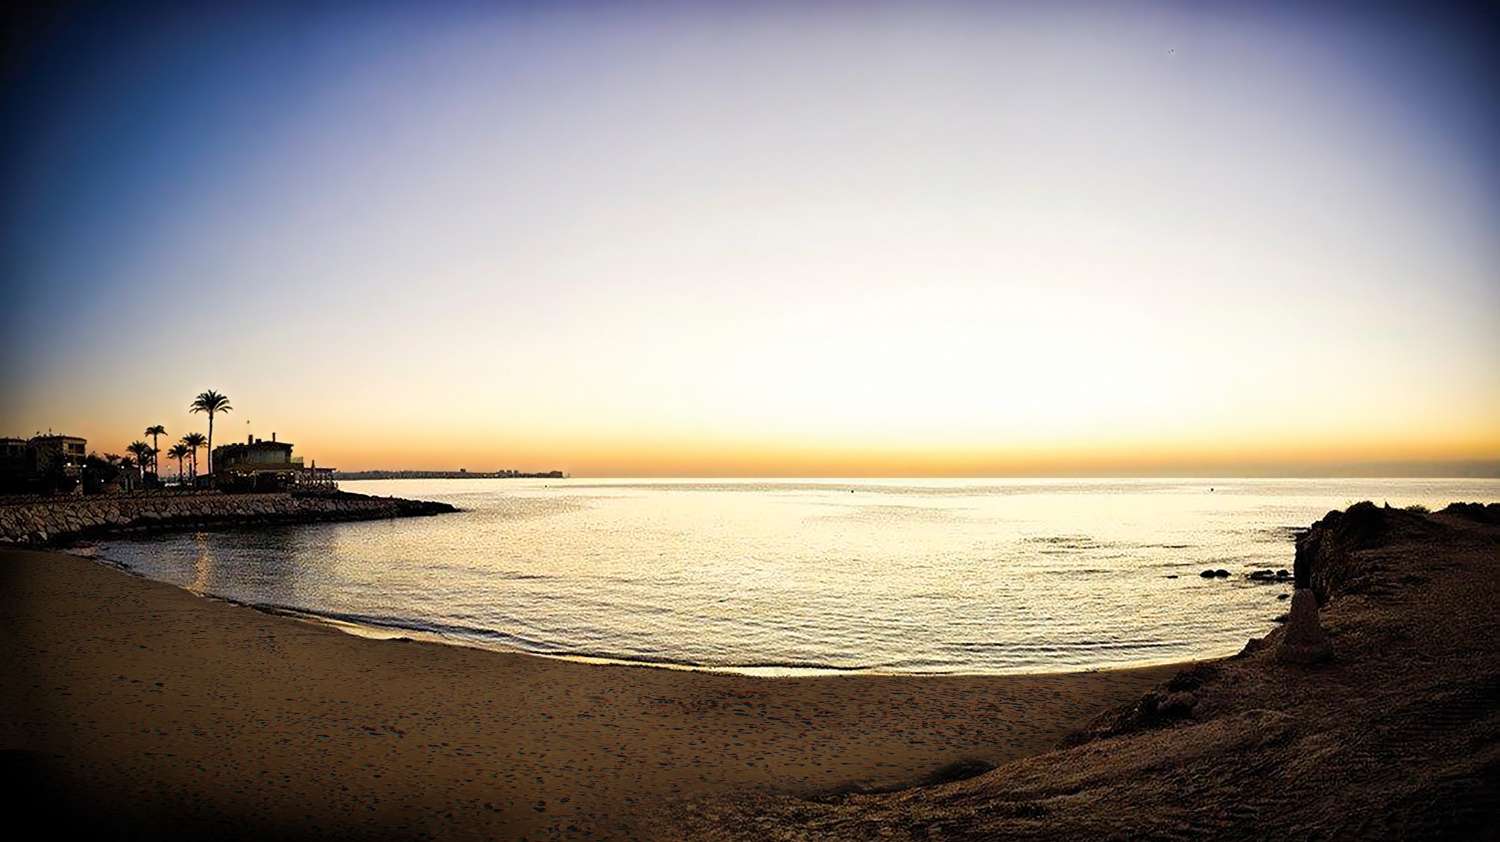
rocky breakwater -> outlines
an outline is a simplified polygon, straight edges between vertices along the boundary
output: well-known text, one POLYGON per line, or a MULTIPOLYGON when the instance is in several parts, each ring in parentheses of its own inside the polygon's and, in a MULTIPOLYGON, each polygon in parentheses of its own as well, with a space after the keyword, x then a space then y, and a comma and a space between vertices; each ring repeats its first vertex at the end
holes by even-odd
POLYGON ((8 504, 0 501, 0 544, 35 546, 61 545, 85 538, 128 532, 177 530, 380 519, 432 515, 457 511, 450 504, 347 493, 293 493, 225 494, 212 491, 182 494, 170 493, 34 499, 8 504))

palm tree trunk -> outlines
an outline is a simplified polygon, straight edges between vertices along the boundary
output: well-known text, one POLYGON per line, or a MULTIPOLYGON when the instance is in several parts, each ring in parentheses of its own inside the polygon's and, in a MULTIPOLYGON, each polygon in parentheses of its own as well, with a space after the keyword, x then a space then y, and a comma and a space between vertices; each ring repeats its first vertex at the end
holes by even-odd
POLYGON ((208 474, 211 476, 213 472, 212 453, 213 428, 214 424, 214 413, 209 411, 208 416, 207 455, 207 462, 208 474))

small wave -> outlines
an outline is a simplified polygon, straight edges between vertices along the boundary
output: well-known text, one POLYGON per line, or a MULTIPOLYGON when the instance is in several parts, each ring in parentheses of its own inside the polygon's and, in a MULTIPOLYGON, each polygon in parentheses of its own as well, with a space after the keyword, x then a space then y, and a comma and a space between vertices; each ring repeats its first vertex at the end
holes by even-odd
POLYGON ((895 664, 880 662, 852 664, 812 660, 774 659, 739 662, 731 659, 693 660, 640 652, 622 652, 562 646, 498 630, 468 625, 422 621, 402 617, 310 609, 271 603, 249 603, 250 607, 271 613, 325 620, 349 625, 373 627, 385 630, 406 631, 443 638, 500 645, 532 654, 616 663, 712 670, 744 670, 832 672, 857 672, 898 668, 895 664))
POLYGON ((1023 539, 1023 543, 1044 544, 1062 544, 1067 545, 1096 543, 1090 535, 1057 535, 1055 536, 1032 536, 1023 539))
POLYGON ((854 507, 844 512, 809 517, 807 520, 817 522, 869 522, 873 521, 888 522, 946 522, 960 520, 963 516, 952 509, 943 509, 921 506, 888 505, 854 507))
POLYGON ((1120 641, 1094 640, 1048 643, 1022 643, 995 641, 981 642, 950 641, 940 644, 945 647, 966 651, 997 651, 1002 650, 1019 654, 1064 654, 1076 652, 1127 651, 1142 649, 1165 649, 1187 645, 1187 641, 1176 640, 1120 641))
POLYGON ((251 607, 271 613, 298 615, 316 619, 322 619, 354 625, 370 626, 384 629, 403 630, 443 637, 456 637, 496 642, 538 653, 548 653, 562 649, 544 641, 487 628, 401 617, 317 609, 273 603, 248 603, 251 607))

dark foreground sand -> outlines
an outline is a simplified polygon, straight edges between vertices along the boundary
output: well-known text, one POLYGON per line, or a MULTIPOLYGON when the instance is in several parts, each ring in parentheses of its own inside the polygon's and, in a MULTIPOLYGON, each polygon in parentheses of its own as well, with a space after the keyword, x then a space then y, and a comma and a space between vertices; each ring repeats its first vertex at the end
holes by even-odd
POLYGON ((1107 708, 1133 699, 1177 671, 1171 667, 1059 675, 988 677, 848 676, 768 679, 635 667, 594 665, 425 643, 373 640, 195 595, 57 552, 4 551, 0 555, 0 747, 11 782, 3 788, 9 816, 38 815, 53 829, 80 823, 131 835, 333 836, 479 838, 583 836, 668 838, 734 830, 755 838, 756 826, 723 827, 696 811, 704 800, 784 796, 777 809, 829 791, 911 786, 962 760, 999 764, 1052 749, 1064 735, 1107 708))
POLYGON ((1500 504, 1431 515, 1379 508, 1367 503, 1326 519, 1299 541, 1298 559, 1311 565, 1311 586, 1325 599, 1321 622, 1333 646, 1333 661, 1307 666, 1277 658, 1283 630, 1273 632, 1238 657, 1187 671, 1132 707, 1100 717, 1079 735, 1082 745, 1023 758, 971 779, 899 792, 818 799, 748 792, 675 807, 669 833, 695 838, 759 840, 826 839, 1011 839, 1420 840, 1500 838, 1500 504))

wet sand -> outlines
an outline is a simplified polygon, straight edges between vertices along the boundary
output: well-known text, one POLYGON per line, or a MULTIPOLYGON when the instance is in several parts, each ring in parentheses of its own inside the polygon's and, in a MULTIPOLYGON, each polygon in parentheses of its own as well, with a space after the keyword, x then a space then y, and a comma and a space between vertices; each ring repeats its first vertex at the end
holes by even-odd
POLYGON ((462 838, 634 837, 684 801, 743 793, 809 795, 843 789, 882 789, 913 785, 965 760, 999 764, 1052 749, 1063 736, 1105 709, 1135 699, 1182 665, 1068 674, 1013 676, 836 676, 768 678, 569 661, 429 643, 356 637, 325 626, 198 596, 81 558, 49 552, 0 551, 0 712, 0 746, 18 807, 51 812, 53 822, 102 823, 103 829, 127 833, 462 838))

